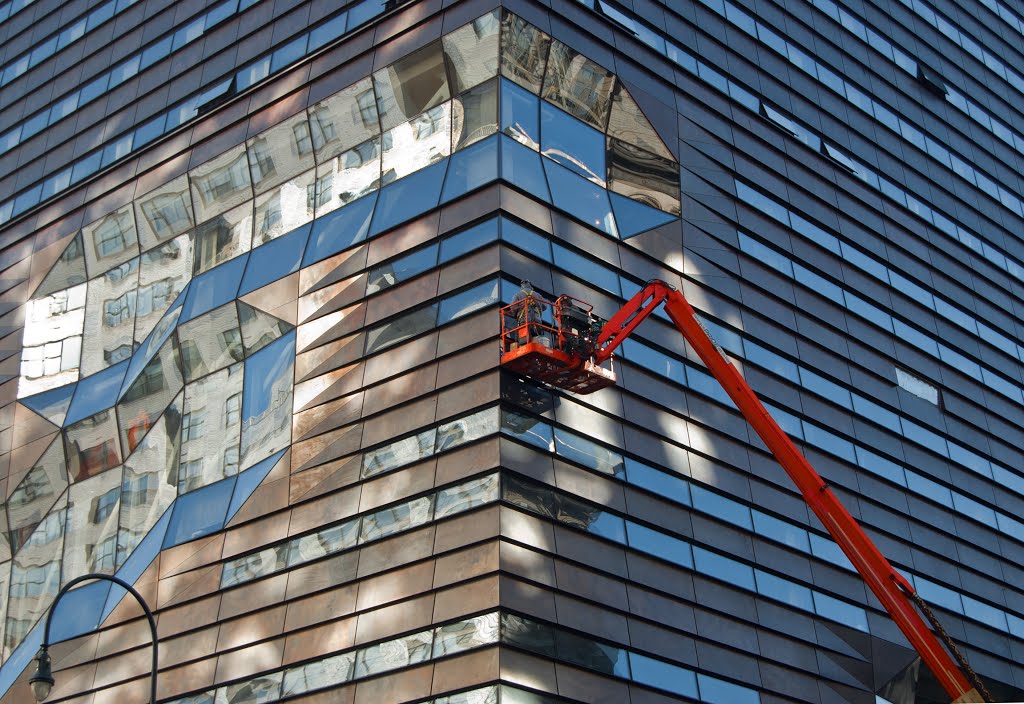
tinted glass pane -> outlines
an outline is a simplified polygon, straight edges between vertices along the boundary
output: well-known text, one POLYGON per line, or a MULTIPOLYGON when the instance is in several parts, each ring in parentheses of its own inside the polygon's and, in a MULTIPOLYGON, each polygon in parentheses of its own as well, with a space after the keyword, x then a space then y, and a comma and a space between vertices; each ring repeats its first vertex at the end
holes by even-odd
POLYGON ((441 198, 441 202, 448 202, 496 179, 498 175, 498 142, 496 138, 492 138, 457 153, 451 157, 441 198))
POLYGON ((440 42, 435 42, 405 57, 374 74, 373 78, 378 100, 378 108, 384 132, 449 99, 450 94, 440 42))
POLYGON ((222 528, 236 478, 232 477, 225 480, 197 490, 181 497, 175 503, 163 544, 164 549, 193 540, 217 531, 222 528))
POLYGON ((501 79, 501 129, 503 133, 508 135, 522 144, 534 150, 539 149, 540 140, 539 101, 537 97, 506 79, 501 79))
POLYGON ((502 18, 501 37, 501 68, 502 74, 536 94, 540 92, 551 40, 549 36, 517 16, 506 12, 502 18))
POLYGON ((291 425, 294 349, 294 333, 290 333, 255 353, 246 360, 245 389, 242 400, 241 467, 247 467, 286 447, 291 437, 291 425))
POLYGON ((453 102, 452 131, 453 151, 459 150, 496 132, 498 128, 497 81, 488 81, 457 97, 453 102))
POLYGON ((243 255, 198 276, 192 281, 182 309, 181 320, 186 321, 213 309, 235 298, 237 293, 247 260, 247 256, 243 255))
MULTIPOLYGON (((547 159, 543 159, 544 166, 551 188, 554 205, 567 212, 599 230, 617 237, 617 227, 611 210, 607 191, 547 159)), ((516 144, 517 148, 526 149, 516 144)))
POLYGON ((506 136, 501 136, 501 175, 502 179, 547 202, 551 200, 546 177, 541 165, 541 158, 537 153, 517 143, 506 136))
POLYGON ((498 68, 499 11, 493 11, 454 31, 443 37, 443 49, 453 83, 452 89, 453 93, 460 93, 496 75, 498 68))
POLYGON ((581 176, 599 185, 605 185, 605 137, 603 133, 588 126, 547 102, 543 102, 540 109, 541 129, 541 153, 554 160, 581 176))
POLYGON ((371 234, 380 233, 400 223, 429 211, 437 206, 445 171, 448 165, 446 161, 422 170, 381 190, 371 229, 371 234))
POLYGON ((688 568, 693 568, 693 562, 690 545, 684 541, 627 520, 626 525, 629 545, 635 549, 688 568))
POLYGON ((377 194, 372 194, 316 220, 303 259, 304 266, 314 263, 343 250, 366 238, 377 198, 377 194))
POLYGON ((629 653, 629 659, 633 680, 639 683, 690 697, 698 697, 696 675, 690 670, 658 660, 634 653, 629 653))
POLYGON ((561 42, 553 41, 551 47, 545 75, 542 97, 603 132, 607 124, 615 78, 613 74, 561 42))
POLYGON ((307 224, 252 251, 241 284, 239 295, 243 295, 269 284, 298 270, 309 234, 312 228, 312 224, 307 224))

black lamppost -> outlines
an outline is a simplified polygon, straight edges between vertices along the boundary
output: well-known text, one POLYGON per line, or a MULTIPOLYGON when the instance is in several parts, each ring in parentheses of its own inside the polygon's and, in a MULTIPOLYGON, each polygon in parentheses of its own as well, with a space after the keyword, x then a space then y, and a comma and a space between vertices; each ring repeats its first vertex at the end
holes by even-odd
POLYGON ((158 644, 156 624, 153 614, 143 598, 131 585, 117 577, 98 573, 78 576, 65 585, 58 593, 48 610, 45 623, 42 644, 36 657, 37 669, 29 681, 36 701, 41 703, 48 697, 54 682, 48 650, 52 615, 62 597, 73 587, 85 581, 94 580, 103 580, 113 582, 134 596, 144 611, 150 626, 153 650, 151 680, 151 704, 156 704, 157 694, 158 644))

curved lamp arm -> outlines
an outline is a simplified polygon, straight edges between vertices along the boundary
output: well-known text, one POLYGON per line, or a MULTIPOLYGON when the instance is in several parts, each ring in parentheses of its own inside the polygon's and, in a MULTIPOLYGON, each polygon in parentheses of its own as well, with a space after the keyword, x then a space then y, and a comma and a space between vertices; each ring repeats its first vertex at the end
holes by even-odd
POLYGON ((70 589, 85 581, 109 581, 123 588, 135 598, 142 608, 149 623, 152 639, 151 704, 155 704, 157 699, 158 642, 156 622, 150 608, 136 589, 130 584, 115 576, 97 573, 91 573, 74 578, 61 588, 48 610, 44 627, 44 634, 40 650, 37 656, 37 669, 30 682, 37 701, 42 701, 47 697, 54 682, 48 650, 52 616, 59 602, 70 589))

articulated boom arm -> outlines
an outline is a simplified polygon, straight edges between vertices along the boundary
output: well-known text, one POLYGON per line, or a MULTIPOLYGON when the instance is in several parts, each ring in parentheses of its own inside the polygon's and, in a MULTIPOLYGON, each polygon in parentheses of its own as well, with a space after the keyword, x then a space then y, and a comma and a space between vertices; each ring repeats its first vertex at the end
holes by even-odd
POLYGON ((649 283, 606 323, 597 339, 595 361, 599 363, 609 358, 613 350, 648 316, 663 302, 671 319, 795 483, 810 507, 838 544, 954 702, 980 702, 984 701, 920 615, 910 597, 915 591, 907 580, 894 569, 762 404, 753 391, 698 320, 693 309, 682 294, 665 282, 656 280, 649 283))

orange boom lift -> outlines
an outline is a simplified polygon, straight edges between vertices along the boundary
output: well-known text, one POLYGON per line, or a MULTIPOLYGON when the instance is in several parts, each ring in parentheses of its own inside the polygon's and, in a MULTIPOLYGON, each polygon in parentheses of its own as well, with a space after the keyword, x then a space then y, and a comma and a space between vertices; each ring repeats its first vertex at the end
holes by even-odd
POLYGON ((683 295, 671 285, 659 280, 651 281, 605 323, 594 316, 590 305, 566 295, 551 303, 531 294, 502 309, 502 365, 514 372, 578 394, 588 394, 616 383, 614 371, 601 365, 611 361, 614 350, 662 303, 670 318, 800 490, 803 497, 921 657, 954 704, 991 701, 982 684, 911 585, 890 564, 770 414, 718 344, 710 336, 683 295), (918 606, 945 638, 952 654, 947 651, 919 613, 918 606))

